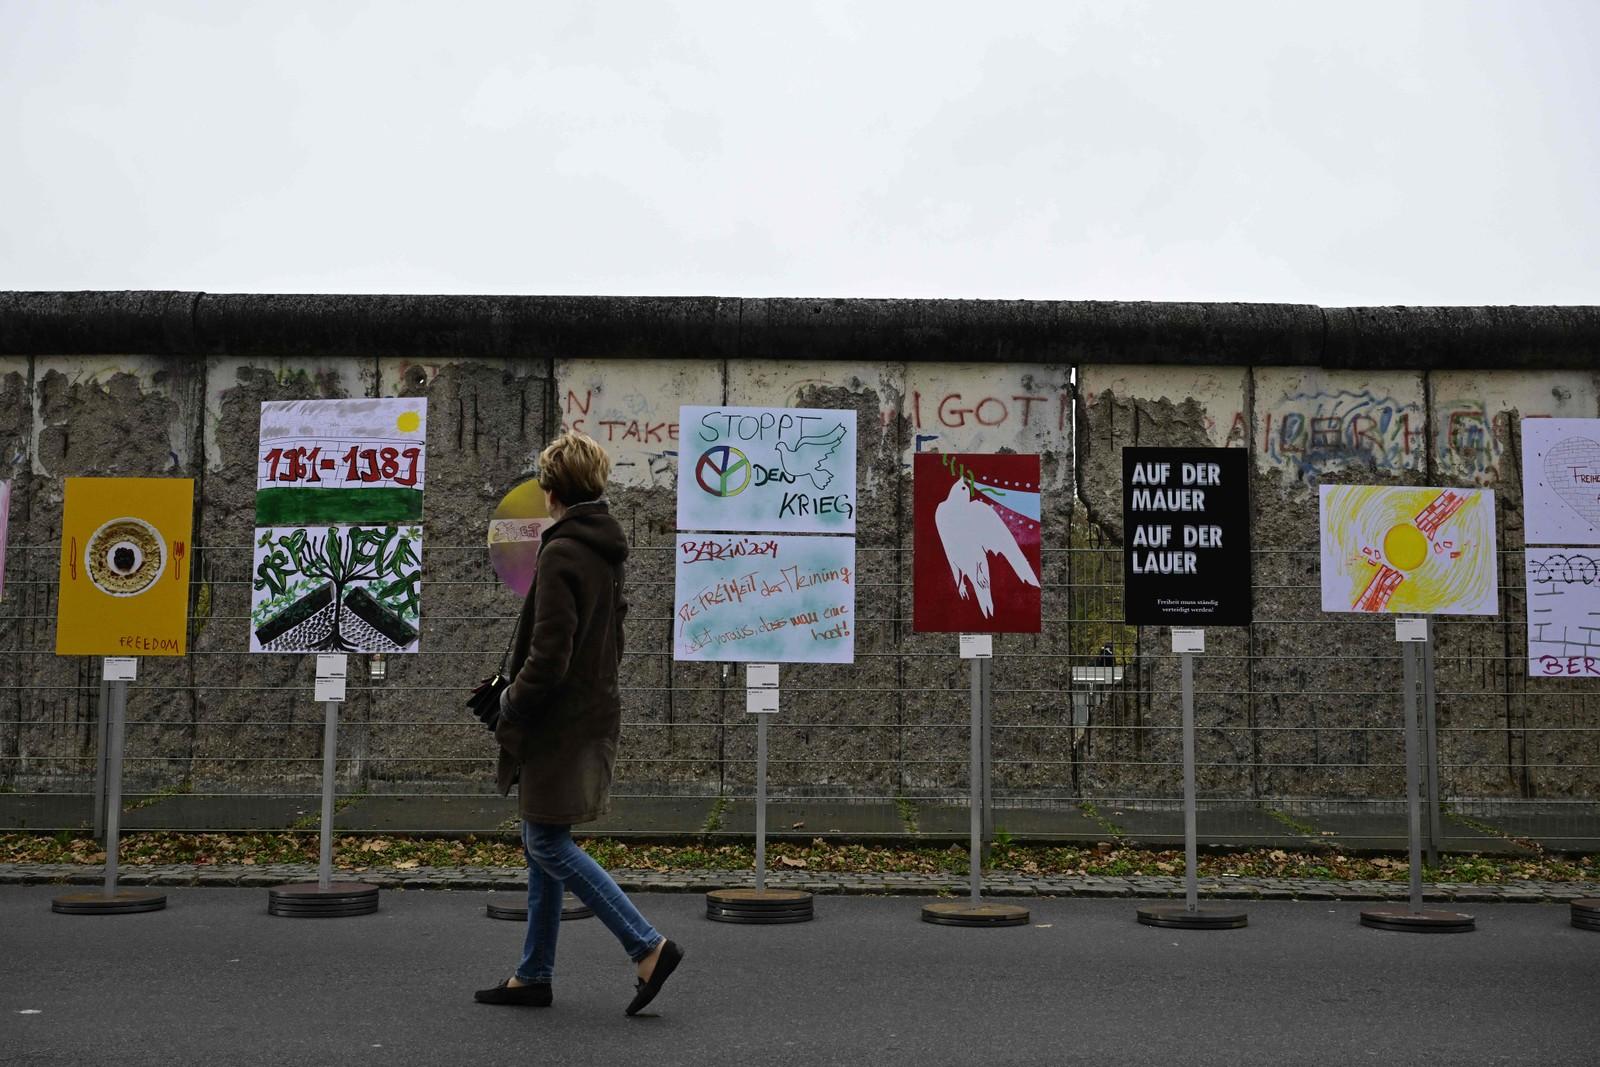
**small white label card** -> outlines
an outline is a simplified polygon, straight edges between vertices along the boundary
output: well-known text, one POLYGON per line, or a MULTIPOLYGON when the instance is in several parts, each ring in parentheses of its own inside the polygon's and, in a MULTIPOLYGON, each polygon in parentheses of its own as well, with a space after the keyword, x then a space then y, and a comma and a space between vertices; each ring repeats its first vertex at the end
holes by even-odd
POLYGON ((747 692, 747 703, 746 710, 748 714, 777 714, 779 710, 779 699, 780 695, 777 689, 763 689, 749 688, 747 692))
POLYGON ((346 698, 346 691, 348 656, 342 653, 318 653, 317 658, 317 673, 314 699, 320 702, 344 702, 346 698))
POLYGON ((747 704, 746 709, 748 714, 777 714, 779 710, 779 665, 775 663, 746 663, 747 704))
POLYGON ((137 671, 138 661, 136 657, 104 657, 103 662, 103 676, 106 681, 133 681, 137 679, 137 671))
POLYGON ((960 634, 959 639, 960 658, 966 659, 987 658, 993 658, 993 636, 989 634, 960 634))
POLYGON ((1172 650, 1175 654, 1188 653, 1205 653, 1205 630, 1201 628, 1181 628, 1175 627, 1171 630, 1172 644, 1172 650))
POLYGON ((1397 617, 1395 621, 1395 641, 1400 642, 1427 642, 1427 620, 1423 618, 1397 617))

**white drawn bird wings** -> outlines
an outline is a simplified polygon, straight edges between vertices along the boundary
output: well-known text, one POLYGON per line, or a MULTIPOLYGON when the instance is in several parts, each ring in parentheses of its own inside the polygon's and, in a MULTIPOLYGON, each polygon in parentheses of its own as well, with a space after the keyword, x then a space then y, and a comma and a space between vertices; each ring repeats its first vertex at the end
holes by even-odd
POLYGON ((784 442, 779 442, 776 446, 784 472, 796 480, 802 477, 810 477, 818 491, 826 490, 835 475, 823 467, 823 462, 836 451, 843 440, 846 432, 844 425, 840 423, 826 434, 801 436, 793 447, 784 442))
POLYGON ((967 584, 972 587, 985 618, 995 615, 988 555, 1001 555, 1024 584, 1037 587, 1041 584, 1007 524, 985 500, 972 498, 964 481, 958 480, 945 499, 935 510, 935 524, 959 594, 964 600, 967 596, 967 584))

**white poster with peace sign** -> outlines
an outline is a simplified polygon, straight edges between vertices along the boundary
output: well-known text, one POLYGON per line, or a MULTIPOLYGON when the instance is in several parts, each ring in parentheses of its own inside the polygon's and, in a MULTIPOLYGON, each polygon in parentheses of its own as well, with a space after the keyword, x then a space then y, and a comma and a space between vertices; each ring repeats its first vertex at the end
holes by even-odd
POLYGON ((676 524, 679 530, 854 534, 855 526, 857 430, 855 410, 716 406, 685 406, 680 409, 680 441, 676 524))

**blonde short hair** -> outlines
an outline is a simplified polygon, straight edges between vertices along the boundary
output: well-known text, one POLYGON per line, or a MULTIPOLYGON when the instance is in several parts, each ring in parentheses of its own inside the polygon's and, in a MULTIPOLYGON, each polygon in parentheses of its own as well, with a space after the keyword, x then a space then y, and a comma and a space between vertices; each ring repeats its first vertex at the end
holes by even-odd
POLYGON ((610 458, 595 440, 579 431, 567 430, 551 442, 538 456, 538 481, 547 494, 552 494, 567 506, 596 500, 603 495, 611 466, 610 458))

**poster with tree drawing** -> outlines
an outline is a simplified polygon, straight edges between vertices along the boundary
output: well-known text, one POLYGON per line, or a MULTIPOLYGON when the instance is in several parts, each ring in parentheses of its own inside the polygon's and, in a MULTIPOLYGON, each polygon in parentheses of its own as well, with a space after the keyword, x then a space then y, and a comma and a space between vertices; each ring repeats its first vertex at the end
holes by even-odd
POLYGON ((1492 491, 1429 487, 1324 485, 1320 489, 1322 611, 1333 612, 1416 614, 1493 615, 1498 611, 1494 498, 1492 491))
POLYGON ((265 402, 262 409, 252 580, 250 651, 255 652, 414 652, 419 649, 423 482, 425 474, 426 401, 417 397, 265 402))
POLYGON ((1525 542, 1529 544, 1566 545, 1600 545, 1600 419, 1538 419, 1522 419, 1525 542))
POLYGON ((251 652, 415 652, 419 639, 422 532, 420 526, 331 527, 271 527, 258 529, 254 553, 251 652))

